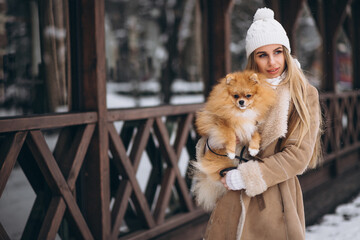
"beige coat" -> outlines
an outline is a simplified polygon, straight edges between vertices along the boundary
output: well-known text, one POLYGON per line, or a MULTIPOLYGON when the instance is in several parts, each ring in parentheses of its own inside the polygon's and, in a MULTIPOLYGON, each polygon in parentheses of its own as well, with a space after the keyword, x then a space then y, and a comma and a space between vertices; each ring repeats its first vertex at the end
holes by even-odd
MULTIPOLYGON (((242 175, 247 189, 239 191, 225 191, 221 190, 215 191, 210 187, 211 192, 216 192, 218 200, 209 220, 204 238, 212 240, 227 239, 258 240, 305 239, 305 225, 303 201, 301 188, 297 176, 303 173, 306 169, 313 153, 320 122, 319 109, 319 100, 318 91, 312 86, 307 86, 308 98, 308 105, 311 117, 311 129, 304 139, 300 147, 296 147, 297 132, 291 135, 287 134, 288 119, 294 109, 290 104, 290 97, 288 84, 277 87, 278 103, 271 111, 266 121, 260 128, 262 139, 261 151, 259 155, 264 162, 252 161, 240 164, 238 168, 242 175), (278 150, 280 143, 286 137, 287 142, 281 151, 278 150)), ((197 148, 197 161, 201 160, 206 139, 200 139, 197 148)), ((195 188, 202 189, 210 186, 205 178, 200 178, 195 188)))

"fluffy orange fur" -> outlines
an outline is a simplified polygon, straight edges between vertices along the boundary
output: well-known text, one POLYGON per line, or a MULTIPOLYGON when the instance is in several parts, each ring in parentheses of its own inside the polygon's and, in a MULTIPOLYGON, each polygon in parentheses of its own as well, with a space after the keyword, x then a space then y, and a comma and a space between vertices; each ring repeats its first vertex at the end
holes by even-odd
POLYGON ((250 155, 254 156, 259 152, 261 137, 257 130, 257 123, 262 121, 270 108, 275 102, 276 97, 275 92, 271 86, 266 81, 264 76, 253 71, 244 71, 242 72, 236 72, 228 74, 215 85, 208 98, 204 108, 197 112, 195 124, 200 135, 208 137, 210 146, 216 153, 229 156, 225 157, 216 155, 210 151, 206 152, 203 159, 198 163, 201 170, 215 180, 220 180, 219 172, 223 169, 232 166, 237 166, 234 160, 237 138, 241 145, 247 145, 250 155))

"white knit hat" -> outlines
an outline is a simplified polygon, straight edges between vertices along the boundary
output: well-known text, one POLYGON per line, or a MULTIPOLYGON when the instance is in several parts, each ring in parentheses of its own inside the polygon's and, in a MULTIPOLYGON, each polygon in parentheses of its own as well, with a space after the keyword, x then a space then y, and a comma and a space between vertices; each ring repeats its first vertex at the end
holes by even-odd
POLYGON ((271 9, 267 8, 259 8, 256 12, 254 16, 253 22, 247 32, 246 39, 246 47, 245 45, 247 57, 256 49, 263 46, 271 44, 281 44, 287 48, 291 52, 290 44, 286 32, 283 27, 278 21, 274 19, 274 13, 271 9))

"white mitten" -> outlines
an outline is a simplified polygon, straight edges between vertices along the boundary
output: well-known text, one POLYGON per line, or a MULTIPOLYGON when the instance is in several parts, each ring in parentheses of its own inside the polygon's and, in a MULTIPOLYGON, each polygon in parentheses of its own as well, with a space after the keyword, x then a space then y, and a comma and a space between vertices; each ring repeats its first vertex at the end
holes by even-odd
POLYGON ((226 173, 226 183, 231 190, 240 190, 245 188, 245 185, 243 179, 239 170, 237 169, 233 169, 226 173))

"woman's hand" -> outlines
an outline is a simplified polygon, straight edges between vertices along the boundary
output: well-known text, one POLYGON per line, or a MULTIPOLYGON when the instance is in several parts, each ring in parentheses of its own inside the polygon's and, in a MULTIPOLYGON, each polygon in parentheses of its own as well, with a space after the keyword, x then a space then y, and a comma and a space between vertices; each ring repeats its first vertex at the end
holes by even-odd
POLYGON ((225 176, 220 179, 220 180, 226 189, 231 190, 240 190, 245 188, 245 184, 241 175, 240 171, 238 169, 234 169, 229 171, 228 171, 225 176))
POLYGON ((228 185, 226 183, 226 174, 225 176, 220 179, 220 180, 223 184, 226 189, 229 190, 233 190, 231 189, 230 189, 228 185))

